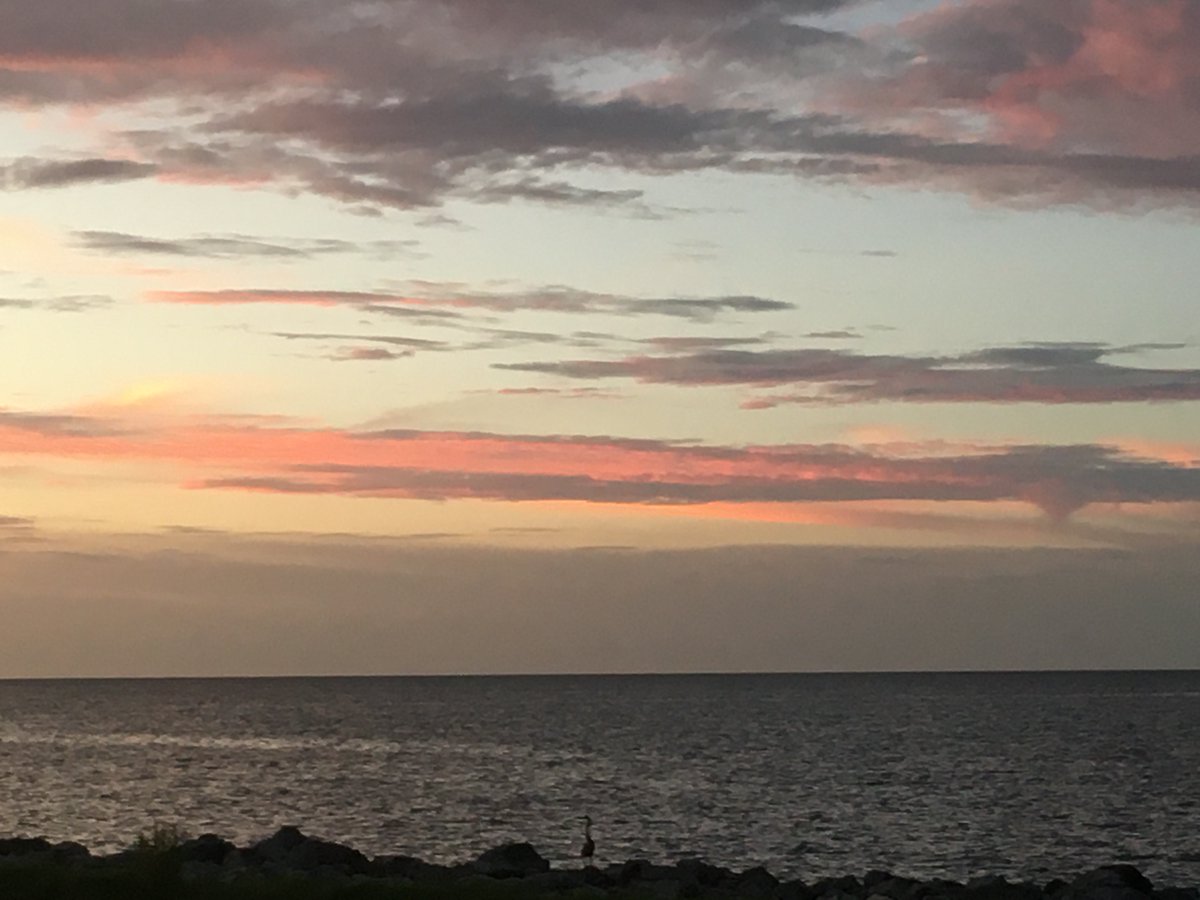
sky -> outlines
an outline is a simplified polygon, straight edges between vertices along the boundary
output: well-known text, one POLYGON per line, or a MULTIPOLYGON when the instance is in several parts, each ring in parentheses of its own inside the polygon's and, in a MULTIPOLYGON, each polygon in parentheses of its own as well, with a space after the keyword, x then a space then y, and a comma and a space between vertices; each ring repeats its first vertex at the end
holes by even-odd
POLYGON ((0 0, 0 617, 0 677, 435 673, 1157 668, 1200 666, 1200 15, 1196 0, 608 0, 0 0))

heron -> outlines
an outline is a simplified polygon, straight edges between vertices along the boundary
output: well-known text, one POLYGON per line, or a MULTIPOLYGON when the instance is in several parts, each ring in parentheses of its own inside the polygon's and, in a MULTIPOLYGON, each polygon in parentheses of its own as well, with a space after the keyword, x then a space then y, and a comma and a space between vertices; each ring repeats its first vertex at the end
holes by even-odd
POLYGON ((592 819, 585 815, 582 819, 584 826, 583 842, 581 846, 579 855, 584 862, 585 866, 591 866, 595 852, 595 843, 592 837, 591 832, 592 819))

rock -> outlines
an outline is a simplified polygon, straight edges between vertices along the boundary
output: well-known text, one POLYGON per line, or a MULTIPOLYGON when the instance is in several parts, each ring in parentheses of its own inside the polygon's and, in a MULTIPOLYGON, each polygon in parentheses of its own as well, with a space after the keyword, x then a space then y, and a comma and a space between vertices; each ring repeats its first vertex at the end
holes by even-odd
POLYGON ((51 854, 56 861, 67 863, 80 863, 91 859, 91 854, 87 847, 77 842, 69 841, 54 843, 51 848, 51 854))
POLYGON ((878 893, 877 886, 892 880, 896 877, 888 871, 875 869, 869 871, 863 876, 862 883, 865 889, 869 892, 878 893))
POLYGON ((180 867, 180 878, 184 881, 200 881, 219 880, 226 871, 223 866, 217 863, 192 859, 183 861, 180 867))
POLYGON ((480 873, 495 878, 523 877, 549 871, 550 867, 549 862, 539 854, 533 846, 526 842, 515 842, 502 845, 484 852, 472 864, 473 868, 480 873))
POLYGON ((583 883, 589 887, 601 889, 605 891, 609 890, 616 886, 617 882, 609 873, 594 866, 589 865, 581 870, 582 874, 583 883))
POLYGON ((530 875, 523 878, 521 883, 522 891, 526 888, 538 893, 561 892, 572 891, 585 884, 585 877, 584 870, 579 869, 565 870, 560 869, 530 875))
POLYGON ((260 841, 248 848, 250 855, 263 860, 275 862, 283 862, 292 849, 308 839, 297 826, 285 825, 270 837, 260 841))
POLYGON ((912 900, 925 895, 928 891, 926 884, 916 880, 884 873, 887 877, 872 884, 864 883, 871 893, 893 900, 912 900))
POLYGON ((701 887, 707 888, 720 886, 735 879, 735 873, 728 869, 710 864, 700 859, 689 858, 678 861, 674 867, 680 881, 687 883, 693 883, 701 887))
POLYGON ((777 896, 782 900, 815 900, 815 896, 812 892, 812 889, 800 879, 795 879, 781 884, 777 892, 777 896))
POLYGON ((1147 878, 1134 866, 1125 864, 1116 864, 1101 867, 1076 879, 1075 884, 1102 884, 1106 886, 1120 885, 1145 895, 1153 895, 1154 888, 1152 882, 1147 878))
POLYGON ((811 886, 814 897, 845 895, 855 897, 865 895, 864 887, 856 876, 852 875, 840 876, 842 877, 820 879, 811 886))
POLYGON ((1153 884, 1134 867, 1129 865, 1111 865, 1101 867, 1077 877, 1065 888, 1056 895, 1056 900, 1144 900, 1153 894, 1153 884))
POLYGON ((53 845, 44 838, 15 837, 0 839, 0 856, 10 856, 17 857, 48 853, 53 850, 53 845))
POLYGON ((249 868, 254 864, 254 860, 248 850, 244 850, 239 848, 236 848, 226 854, 222 861, 222 868, 228 872, 241 871, 249 868))
POLYGON ((1024 883, 1010 883, 1004 876, 984 876, 970 879, 964 887, 963 896, 969 900, 1042 900, 1043 896, 1041 889, 1035 885, 1024 883))
POLYGON ((422 881, 449 880, 452 871, 449 867, 433 864, 412 856, 402 855, 387 855, 374 858, 371 862, 371 871, 379 877, 403 878, 413 881, 422 881))
POLYGON ((221 864, 229 853, 237 849, 234 844, 214 834, 206 833, 194 838, 183 841, 178 848, 180 858, 185 862, 191 862, 221 864))
POLYGON ((739 897, 754 898, 767 898, 774 897, 779 887, 779 881, 771 873, 761 866, 756 866, 738 875, 732 885, 734 891, 739 897))
POLYGON ((342 875, 367 874, 371 869, 370 861, 360 852, 348 846, 314 838, 306 838, 299 843, 293 846, 282 861, 284 865, 292 869, 304 871, 330 870, 327 874, 334 872, 342 875))
POLYGON ((668 880, 677 880, 678 874, 675 868, 655 864, 643 859, 633 859, 609 868, 605 870, 620 887, 635 883, 654 882, 668 880))
POLYGON ((1155 890, 1153 896, 1155 900, 1200 900, 1200 888, 1192 887, 1194 888, 1170 888, 1155 890))

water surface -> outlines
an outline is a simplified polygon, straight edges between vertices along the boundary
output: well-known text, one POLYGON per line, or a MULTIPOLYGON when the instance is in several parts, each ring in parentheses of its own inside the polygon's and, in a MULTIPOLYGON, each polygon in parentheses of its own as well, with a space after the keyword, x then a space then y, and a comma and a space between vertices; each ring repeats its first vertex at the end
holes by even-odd
POLYGON ((1131 862, 1163 883, 1200 884, 1200 672, 1118 673, 641 676, 33 681, 0 681, 0 831, 82 841, 95 850, 115 849, 158 820, 249 842, 288 822, 371 853, 405 852, 436 861, 460 861, 506 839, 529 839, 557 863, 573 859, 582 813, 593 816, 600 863, 641 855, 661 862, 692 854, 738 868, 761 862, 779 875, 809 877, 885 868, 914 876, 962 878, 987 871, 1043 880, 1113 861, 1131 862))

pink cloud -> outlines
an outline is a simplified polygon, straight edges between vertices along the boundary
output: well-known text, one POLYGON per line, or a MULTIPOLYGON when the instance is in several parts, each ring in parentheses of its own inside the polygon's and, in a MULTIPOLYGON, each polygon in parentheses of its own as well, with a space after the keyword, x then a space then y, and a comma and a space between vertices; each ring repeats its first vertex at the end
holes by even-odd
POLYGON ((1036 505, 1056 519, 1096 502, 1179 502, 1200 499, 1200 467, 1094 445, 915 448, 907 445, 900 454, 841 445, 710 446, 666 441, 602 437, 387 430, 358 432, 329 428, 274 427, 257 421, 197 417, 128 423, 113 415, 35 414, 0 411, 0 454, 104 461, 151 460, 174 463, 184 471, 188 486, 270 492, 429 499, 467 498, 512 501, 570 501, 590 503, 691 506, 897 500, 991 502, 1021 500, 1036 505))

